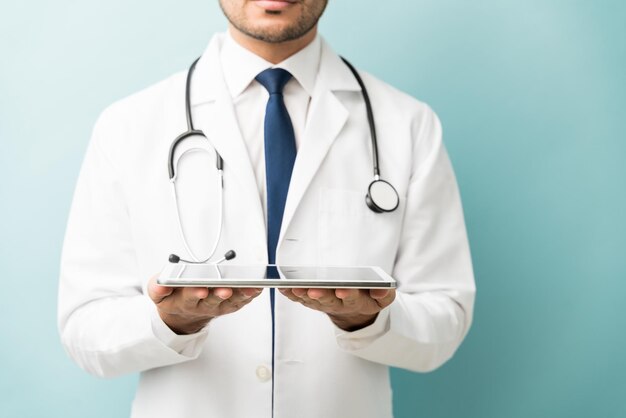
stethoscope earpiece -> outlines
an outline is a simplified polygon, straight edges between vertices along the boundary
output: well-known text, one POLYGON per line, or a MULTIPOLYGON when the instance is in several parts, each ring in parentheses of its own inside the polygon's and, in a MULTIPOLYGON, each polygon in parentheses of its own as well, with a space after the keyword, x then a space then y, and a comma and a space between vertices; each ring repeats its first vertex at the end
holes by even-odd
POLYGON ((397 192, 393 186, 387 181, 377 179, 370 183, 365 199, 367 206, 376 213, 393 212, 399 205, 399 197, 397 192))
MULTIPOLYGON (((175 264, 182 262, 189 264, 205 264, 208 260, 199 261, 195 261, 182 259, 176 254, 170 254, 168 259, 170 263, 175 264)), ((212 263, 216 265, 221 263, 224 261, 232 260, 236 257, 236 253, 234 250, 230 250, 225 253, 223 257, 216 261, 212 263)))

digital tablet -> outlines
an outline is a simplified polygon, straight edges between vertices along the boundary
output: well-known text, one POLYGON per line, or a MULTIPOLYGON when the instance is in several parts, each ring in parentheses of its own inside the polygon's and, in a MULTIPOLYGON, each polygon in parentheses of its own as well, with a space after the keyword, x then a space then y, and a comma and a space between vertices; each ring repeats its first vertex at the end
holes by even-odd
POLYGON ((396 281, 378 267, 368 266, 290 266, 274 265, 252 266, 222 264, 218 265, 213 264, 168 263, 163 270, 157 280, 158 284, 163 286, 186 287, 214 287, 277 288, 359 288, 363 289, 384 288, 396 288, 396 281))

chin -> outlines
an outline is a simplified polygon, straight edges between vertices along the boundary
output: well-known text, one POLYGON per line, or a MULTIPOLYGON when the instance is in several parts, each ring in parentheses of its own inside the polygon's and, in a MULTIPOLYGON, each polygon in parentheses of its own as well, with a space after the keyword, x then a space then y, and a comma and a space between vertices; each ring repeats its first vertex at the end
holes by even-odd
POLYGON ((287 32, 290 32, 290 24, 278 24, 274 22, 270 24, 259 24, 255 26, 253 32, 260 37, 264 38, 268 40, 272 39, 277 40, 283 38, 287 32))

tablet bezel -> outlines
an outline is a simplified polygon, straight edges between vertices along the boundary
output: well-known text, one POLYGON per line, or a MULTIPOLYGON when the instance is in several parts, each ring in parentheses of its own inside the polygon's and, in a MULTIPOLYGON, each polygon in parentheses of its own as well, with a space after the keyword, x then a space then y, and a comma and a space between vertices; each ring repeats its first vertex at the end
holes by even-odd
POLYGON ((194 264, 180 263, 168 263, 157 279, 157 284, 169 287, 191 287, 254 288, 344 288, 373 289, 381 288, 386 289, 392 289, 397 287, 396 281, 379 267, 375 266, 305 266, 283 265, 234 265, 246 268, 265 269, 273 267, 280 271, 285 269, 302 268, 332 268, 336 269, 351 268, 368 269, 376 274, 380 281, 363 280, 359 281, 321 280, 280 279, 221 279, 217 278, 203 279, 190 279, 177 277, 186 267, 194 264))

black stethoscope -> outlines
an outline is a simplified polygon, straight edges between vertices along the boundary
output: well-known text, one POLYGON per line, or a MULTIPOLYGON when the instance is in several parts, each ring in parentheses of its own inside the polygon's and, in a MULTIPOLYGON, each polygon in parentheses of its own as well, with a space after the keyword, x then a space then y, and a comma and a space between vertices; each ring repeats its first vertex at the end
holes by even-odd
MULTIPOLYGON (((198 151, 206 151, 206 148, 198 147, 193 147, 185 150, 175 162, 174 158, 177 147, 186 139, 198 137, 210 145, 207 137, 202 131, 194 128, 191 112, 190 99, 190 91, 192 76, 199 58, 190 65, 186 81, 185 107, 187 126, 187 130, 178 136, 171 144, 168 155, 168 170, 180 233, 186 250, 193 260, 184 260, 174 254, 170 255, 170 262, 207 263, 213 256, 221 237, 223 218, 223 169, 224 161, 216 149, 212 147, 216 155, 216 165, 218 176, 218 187, 220 191, 219 203, 218 230, 214 244, 208 257, 201 259, 194 254, 187 242, 182 226, 175 183, 177 174, 176 169, 181 157, 187 153, 198 151)), ((342 57, 343 62, 348 66, 361 88, 363 97, 366 107, 367 117, 372 145, 372 153, 374 180, 369 184, 365 198, 366 205, 375 213, 393 212, 399 205, 399 195, 393 186, 388 182, 380 178, 380 174, 376 131, 372 107, 367 90, 360 76, 356 70, 346 59, 342 57)), ((235 257, 234 251, 230 250, 222 258, 214 263, 219 263, 225 260, 229 260, 235 257)))

